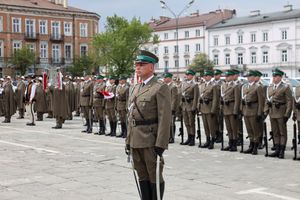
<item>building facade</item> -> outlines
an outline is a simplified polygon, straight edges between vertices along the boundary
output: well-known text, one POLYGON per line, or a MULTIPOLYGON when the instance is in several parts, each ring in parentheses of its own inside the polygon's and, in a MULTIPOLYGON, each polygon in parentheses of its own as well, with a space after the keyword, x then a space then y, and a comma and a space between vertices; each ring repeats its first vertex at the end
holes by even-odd
POLYGON ((75 57, 85 55, 91 50, 91 41, 94 34, 98 33, 100 16, 98 14, 75 8, 68 6, 67 0, 16 0, 12 1, 0 0, 0 75, 13 75, 17 69, 10 63, 12 55, 15 51, 22 48, 26 44, 36 55, 36 63, 31 67, 31 71, 35 71, 37 73, 41 73, 41 71, 48 70, 52 67, 66 67, 72 64, 75 57))
POLYGON ((290 5, 286 5, 282 11, 265 14, 260 13, 260 11, 252 11, 249 16, 243 17, 238 17, 227 20, 208 28, 208 53, 211 60, 213 60, 218 69, 224 70, 232 68, 236 68, 242 71, 253 69, 262 71, 265 77, 272 77, 272 69, 279 67, 285 71, 288 77, 300 77, 300 9, 295 9, 290 5))
POLYGON ((194 56, 200 53, 205 53, 207 48, 207 28, 216 24, 224 20, 232 18, 235 14, 235 10, 219 10, 203 14, 199 14, 199 12, 191 14, 192 15, 184 17, 177 19, 173 19, 166 17, 162 17, 158 20, 153 19, 150 23, 151 28, 155 31, 152 33, 158 35, 160 40, 159 44, 154 45, 152 44, 146 44, 145 49, 149 50, 155 53, 159 58, 159 62, 157 66, 156 71, 159 75, 167 71, 168 71, 177 75, 181 77, 184 76, 184 73, 193 60, 194 56))

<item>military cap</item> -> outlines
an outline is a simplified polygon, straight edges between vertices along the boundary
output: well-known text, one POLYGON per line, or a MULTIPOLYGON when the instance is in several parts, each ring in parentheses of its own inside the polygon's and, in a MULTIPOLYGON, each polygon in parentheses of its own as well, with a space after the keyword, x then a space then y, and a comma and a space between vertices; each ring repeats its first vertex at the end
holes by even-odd
POLYGON ((119 79, 115 76, 111 75, 112 76, 108 76, 108 79, 115 80, 119 79))
POLYGON ((195 74, 196 74, 193 70, 189 69, 184 73, 187 75, 191 75, 195 76, 195 74))
POLYGON ((164 78, 172 78, 173 76, 173 74, 168 72, 164 74, 164 78))
POLYGON ((221 70, 217 69, 215 70, 214 71, 214 75, 221 75, 223 72, 221 70))
POLYGON ((205 70, 204 72, 204 76, 213 76, 214 74, 214 72, 210 70, 205 70))
POLYGON ((97 80, 102 79, 104 79, 104 76, 100 75, 99 74, 96 78, 97 80))
POLYGON ((256 76, 257 76, 257 75, 256 71, 252 70, 250 70, 246 73, 245 77, 256 76))
POLYGON ((236 69, 232 69, 232 71, 234 74, 235 75, 240 74, 240 71, 236 69))
POLYGON ((121 75, 119 78, 119 80, 127 80, 127 77, 125 75, 121 75))
POLYGON ((235 75, 235 72, 231 71, 233 70, 228 70, 225 72, 225 76, 228 76, 235 75))
POLYGON ((273 71, 272 75, 275 76, 283 76, 285 73, 278 68, 277 68, 274 70, 273 71))
POLYGON ((155 64, 158 63, 159 60, 157 56, 152 53, 148 51, 142 50, 141 49, 136 59, 136 62, 142 62, 151 63, 155 64))
POLYGON ((260 71, 256 70, 254 70, 256 74, 257 77, 261 77, 263 75, 260 71))

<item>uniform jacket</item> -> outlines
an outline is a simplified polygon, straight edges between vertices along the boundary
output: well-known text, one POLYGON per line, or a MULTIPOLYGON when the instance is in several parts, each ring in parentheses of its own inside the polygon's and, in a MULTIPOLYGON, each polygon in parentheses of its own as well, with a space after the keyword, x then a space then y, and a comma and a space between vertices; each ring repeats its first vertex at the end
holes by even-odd
POLYGON ((221 92, 223 104, 223 114, 226 115, 238 115, 240 110, 240 86, 232 81, 228 83, 224 83, 221 88, 221 92))
POLYGON ((241 109, 244 116, 261 116, 263 113, 264 103, 265 105, 264 97, 264 93, 263 89, 259 84, 255 83, 251 84, 253 85, 247 84, 243 85, 241 91, 242 102, 241 105, 241 109))
POLYGON ((11 116, 15 114, 17 107, 16 108, 16 103, 14 94, 12 86, 10 82, 7 82, 3 87, 3 107, 5 115, 6 116, 11 116))
POLYGON ((182 110, 185 111, 195 111, 197 108, 199 93, 198 85, 192 81, 193 82, 187 83, 189 82, 183 82, 182 85, 181 89, 182 95, 182 110))
POLYGON ((297 86, 295 89, 295 91, 293 101, 293 111, 296 115, 297 121, 300 121, 300 86, 297 86))
POLYGON ((34 110, 38 112, 45 113, 48 111, 46 99, 46 94, 44 90, 43 91, 43 86, 42 84, 38 84, 36 88, 35 98, 36 102, 34 105, 34 110))
POLYGON ((171 82, 168 86, 171 92, 171 108, 172 112, 175 112, 178 108, 177 109, 178 105, 178 92, 177 88, 175 84, 171 82))
POLYGON ((266 99, 264 108, 264 112, 270 116, 272 118, 280 118, 287 117, 289 118, 291 114, 293 103, 292 92, 288 84, 281 82, 279 86, 275 89, 273 84, 270 85, 267 89, 266 99))
MULTIPOLYGON (((115 104, 116 98, 114 97, 110 99, 106 99, 105 102, 105 109, 115 109, 115 104)), ((106 86, 106 91, 109 93, 114 93, 112 94, 116 95, 116 85, 114 84, 112 85, 110 85, 106 86)))
POLYGON ((123 86, 122 86, 119 84, 116 89, 116 106, 117 110, 126 110, 127 108, 128 102, 127 104, 129 93, 129 88, 126 84, 123 86))
POLYGON ((76 82, 74 85, 75 91, 75 108, 76 110, 79 109, 80 105, 80 98, 81 84, 80 82, 76 82))
POLYGON ((147 148, 156 146, 162 148, 167 149, 169 141, 170 128, 171 122, 171 94, 169 89, 167 85, 162 83, 158 82, 156 77, 154 77, 143 87, 141 87, 141 84, 137 84, 130 95, 128 103, 129 107, 128 122, 128 135, 126 139, 126 144, 130 144, 131 148, 147 148), (157 120, 157 122, 150 125, 145 125, 135 126, 133 121, 148 121, 150 120, 157 120), (143 116, 143 118, 138 111, 138 108, 143 116))
POLYGON ((215 82, 211 81, 207 83, 202 83, 199 87, 199 97, 198 108, 201 113, 206 114, 211 114, 209 113, 217 114, 218 109, 218 105, 220 97, 219 95, 220 95, 218 91, 218 86, 213 83, 215 82))
POLYGON ((17 85, 17 88, 15 92, 15 96, 17 104, 18 109, 24 109, 25 107, 24 102, 24 98, 26 87, 25 83, 23 81, 19 81, 17 85))
POLYGON ((84 82, 84 83, 81 89, 80 105, 83 106, 90 106, 90 108, 93 104, 93 82, 89 80, 89 81, 84 82))
POLYGON ((101 82, 103 83, 96 83, 94 86, 94 95, 93 106, 96 107, 100 107, 104 108, 105 104, 104 105, 105 100, 104 102, 104 96, 101 92, 101 91, 105 91, 106 86, 105 82, 101 82))
POLYGON ((67 100, 69 108, 70 113, 71 112, 75 111, 76 107, 75 106, 75 87, 73 83, 74 82, 68 81, 67 83, 66 81, 65 88, 67 96, 67 100))
POLYGON ((55 88, 52 85, 49 89, 51 93, 52 97, 52 101, 53 115, 55 117, 61 117, 64 119, 66 119, 68 115, 69 111, 69 108, 67 100, 67 94, 65 89, 65 85, 63 85, 62 90, 55 88))
POLYGON ((4 116, 4 92, 3 91, 4 89, 1 83, 0 85, 0 116, 4 116))

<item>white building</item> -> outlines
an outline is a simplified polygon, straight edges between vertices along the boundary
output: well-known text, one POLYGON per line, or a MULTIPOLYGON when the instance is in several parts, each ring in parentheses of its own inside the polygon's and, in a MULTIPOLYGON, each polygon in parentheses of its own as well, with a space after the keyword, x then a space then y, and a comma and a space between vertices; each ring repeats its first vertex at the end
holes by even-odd
POLYGON ((243 17, 238 17, 227 20, 208 28, 208 52, 210 59, 214 61, 217 67, 222 70, 233 68, 238 68, 242 70, 251 69, 256 69, 262 71, 265 77, 270 77, 272 74, 272 68, 279 67, 283 69, 289 77, 295 77, 300 76, 300 9, 295 9, 290 5, 286 5, 282 11, 265 14, 261 14, 260 11, 252 11, 249 16, 243 17))
POLYGON ((199 12, 191 14, 190 16, 179 18, 178 23, 176 19, 172 19, 167 17, 162 17, 158 20, 152 20, 150 25, 154 30, 153 34, 157 34, 160 40, 159 44, 155 45, 150 44, 146 44, 145 48, 155 53, 159 58, 159 63, 157 66, 156 73, 161 74, 166 71, 183 76, 187 68, 191 63, 194 57, 198 53, 205 53, 206 46, 207 46, 206 42, 208 41, 207 37, 207 33, 206 28, 216 24, 226 19, 232 18, 235 14, 235 10, 218 10, 204 14, 199 14, 199 12), (178 39, 177 34, 176 27, 178 27, 178 39))

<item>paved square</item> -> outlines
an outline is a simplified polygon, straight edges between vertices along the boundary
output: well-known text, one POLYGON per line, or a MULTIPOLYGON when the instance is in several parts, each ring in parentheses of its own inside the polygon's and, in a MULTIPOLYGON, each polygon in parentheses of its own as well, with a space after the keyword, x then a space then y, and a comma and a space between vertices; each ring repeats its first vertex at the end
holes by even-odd
MULTIPOLYGON (((25 127, 26 120, 17 120, 13 118, 11 124, 0 124, 0 200, 111 200, 135 200, 139 199, 130 165, 124 152, 124 140, 115 138, 81 133, 82 127, 82 118, 76 118, 72 121, 67 121, 62 130, 54 130, 50 128, 55 125, 54 119, 47 119, 43 122, 38 122, 36 127, 25 127)), ((289 122, 289 142, 285 160, 264 157, 264 151, 260 151, 258 156, 247 155, 239 153, 223 152, 219 150, 220 144, 216 145, 214 150, 200 149, 196 147, 179 146, 180 139, 176 138, 176 144, 172 144, 165 154, 165 175, 166 183, 165 200, 220 200, 274 200, 278 199, 289 200, 300 200, 300 162, 292 160, 291 142, 292 122, 289 122)))

